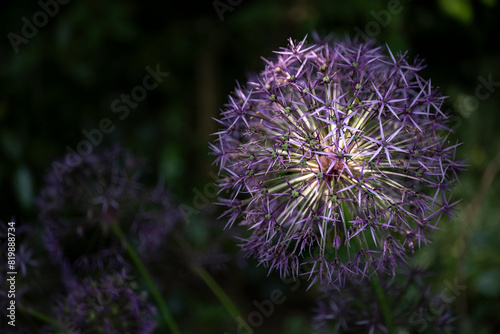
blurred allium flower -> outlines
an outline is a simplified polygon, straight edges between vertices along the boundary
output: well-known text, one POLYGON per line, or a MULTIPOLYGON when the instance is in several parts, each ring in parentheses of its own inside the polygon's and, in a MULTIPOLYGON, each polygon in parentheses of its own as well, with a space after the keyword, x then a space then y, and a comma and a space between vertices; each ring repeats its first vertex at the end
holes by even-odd
MULTIPOLYGON (((425 283, 424 270, 413 268, 407 272, 399 274, 394 277, 385 275, 380 278, 380 285, 384 292, 386 300, 389 306, 394 328, 398 333, 429 333, 444 332, 452 329, 454 320, 451 314, 449 296, 433 293, 430 285, 425 283)), ((368 278, 348 281, 341 291, 334 288, 323 289, 323 295, 318 299, 312 322, 318 333, 390 333, 384 321, 383 312, 373 287, 368 278)))
POLYGON ((83 333, 114 333, 119 334, 126 333, 141 334, 152 333, 157 324, 153 318, 156 311, 154 307, 146 302, 146 293, 137 293, 135 282, 123 272, 105 276, 98 280, 86 279, 72 287, 65 298, 55 310, 55 314, 59 323, 65 329, 64 333, 78 334, 83 333))
POLYGON ((409 63, 405 54, 393 55, 388 49, 388 56, 371 42, 359 43, 348 41, 320 41, 316 37, 317 43, 308 45, 304 40, 298 43, 291 41, 288 47, 276 52, 277 56, 265 62, 265 69, 243 86, 238 85, 221 114, 219 137, 211 147, 221 170, 220 187, 230 194, 219 202, 229 209, 224 213, 230 225, 241 218, 241 224, 251 231, 251 236, 243 240, 242 247, 251 255, 283 276, 298 275, 300 266, 313 282, 342 283, 346 278, 381 271, 393 273, 398 263, 403 262, 407 251, 427 242, 427 237, 443 214, 450 217, 455 203, 450 202, 452 189, 463 164, 455 159, 456 144, 448 145, 447 117, 440 109, 443 99, 430 83, 417 74, 423 68, 421 60, 409 63))
POLYGON ((38 204, 40 211, 40 219, 46 226, 46 246, 53 258, 61 263, 68 264, 74 269, 86 272, 100 268, 120 268, 125 264, 122 256, 123 246, 112 230, 112 225, 117 224, 132 242, 136 243, 141 254, 153 256, 178 219, 179 214, 170 204, 170 195, 160 183, 156 188, 147 186, 148 179, 144 177, 145 168, 143 163, 124 150, 116 147, 108 149, 104 149, 85 157, 79 165, 59 176, 55 170, 51 170, 46 177, 46 184, 42 191, 38 204))

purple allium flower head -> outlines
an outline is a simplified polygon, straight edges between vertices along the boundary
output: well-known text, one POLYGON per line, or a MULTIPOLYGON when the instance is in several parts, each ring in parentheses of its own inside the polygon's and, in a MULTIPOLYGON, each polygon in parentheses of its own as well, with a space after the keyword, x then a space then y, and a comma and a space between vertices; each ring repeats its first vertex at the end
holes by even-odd
POLYGON ((53 258, 60 263, 68 263, 73 269, 85 272, 106 268, 121 268, 126 263, 122 257, 123 247, 120 240, 112 233, 112 224, 118 224, 129 240, 137 244, 139 252, 145 256, 153 256, 179 217, 177 210, 171 205, 170 194, 160 183, 155 187, 149 186, 145 167, 143 162, 134 157, 129 152, 118 147, 99 150, 83 159, 75 168, 59 169, 65 171, 62 175, 58 175, 56 170, 51 170, 46 177, 46 184, 38 201, 40 212, 40 219, 46 226, 46 246, 53 258))
MULTIPOLYGON (((454 317, 452 317, 450 299, 442 293, 438 294, 433 293, 430 284, 425 283, 425 272, 418 268, 412 268, 393 276, 381 275, 380 282, 392 319, 394 330, 409 333, 428 333, 445 332, 453 328, 454 317)), ((322 296, 318 298, 312 321, 313 327, 317 329, 319 333, 389 333, 380 303, 373 286, 367 277, 348 281, 340 291, 333 287, 323 289, 322 296)))
POLYGON ((123 271, 104 276, 97 280, 87 278, 73 286, 65 297, 55 309, 55 315, 59 323, 66 329, 65 333, 79 334, 84 333, 138 333, 143 334, 152 333, 156 326, 154 318, 156 311, 154 307, 147 303, 145 293, 136 292, 136 283, 123 271))
POLYGON ((450 198, 458 172, 463 169, 463 163, 455 159, 456 144, 449 145, 447 117, 441 110, 443 98, 430 83, 418 74, 423 67, 421 61, 408 62, 406 53, 396 55, 370 42, 361 43, 349 41, 323 40, 316 39, 316 44, 307 44, 305 39, 297 43, 292 40, 270 60, 265 59, 265 70, 249 80, 245 86, 238 85, 222 111, 217 139, 211 146, 221 171, 219 183, 222 193, 229 194, 218 203, 228 208, 223 215, 231 226, 237 220, 251 232, 251 236, 243 239, 242 247, 248 253, 283 276, 297 276, 300 269, 315 282, 342 283, 348 277, 363 276, 379 271, 393 273, 399 262, 403 264, 407 252, 425 243, 442 215, 451 216, 455 203, 451 203, 450 198))

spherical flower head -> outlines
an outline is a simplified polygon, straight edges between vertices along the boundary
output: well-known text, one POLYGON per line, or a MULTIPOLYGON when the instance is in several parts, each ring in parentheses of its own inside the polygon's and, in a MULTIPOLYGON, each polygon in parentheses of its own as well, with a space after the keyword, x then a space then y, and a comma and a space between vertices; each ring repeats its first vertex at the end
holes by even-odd
MULTIPOLYGON (((453 329, 454 321, 451 311, 451 300, 443 293, 435 294, 430 284, 425 282, 425 272, 418 268, 413 268, 397 274, 395 277, 384 275, 380 277, 380 287, 384 294, 390 312, 394 332, 409 333, 429 333, 446 332, 453 329)), ((312 324, 318 333, 389 333, 390 329, 385 321, 382 306, 372 283, 366 277, 361 279, 355 279, 348 281, 340 291, 334 287, 324 288, 315 308, 312 324)))
MULTIPOLYGON (((87 273, 97 269, 120 269, 125 264, 122 254, 124 250, 121 240, 113 233, 113 225, 118 224, 130 242, 137 246, 142 256, 154 256, 163 241, 180 216, 171 204, 169 192, 159 182, 159 186, 150 186, 147 171, 144 162, 136 158, 129 152, 117 146, 98 150, 85 158, 76 166, 64 170, 63 175, 58 175, 57 171, 62 169, 53 169, 46 175, 46 182, 38 202, 40 210, 40 219, 45 225, 45 244, 52 257, 57 261, 68 265, 74 270, 87 273)), ((56 166, 64 164, 67 159, 63 159, 52 164, 56 166)))
POLYGON ((84 333, 138 333, 143 334, 152 333, 157 325, 154 316, 157 310, 147 302, 145 293, 137 293, 136 284, 124 271, 104 276, 97 280, 87 278, 73 286, 65 297, 55 309, 55 314, 59 324, 65 328, 65 333, 79 334, 84 333))
POLYGON ((316 39, 315 43, 306 45, 306 39, 298 43, 292 41, 273 58, 265 61, 265 69, 242 86, 238 85, 221 113, 219 136, 211 146, 220 168, 220 187, 227 197, 220 199, 220 204, 229 208, 224 212, 230 226, 237 220, 252 233, 243 239, 242 248, 261 262, 285 276, 307 275, 313 282, 342 283, 349 277, 368 275, 381 271, 393 273, 398 264, 404 263, 407 252, 427 242, 427 237, 443 214, 450 216, 455 203, 449 203, 452 189, 463 164, 455 159, 456 145, 448 145, 447 117, 440 108, 444 99, 429 82, 417 74, 423 67, 420 61, 409 63, 405 54, 395 54, 371 43, 316 39))

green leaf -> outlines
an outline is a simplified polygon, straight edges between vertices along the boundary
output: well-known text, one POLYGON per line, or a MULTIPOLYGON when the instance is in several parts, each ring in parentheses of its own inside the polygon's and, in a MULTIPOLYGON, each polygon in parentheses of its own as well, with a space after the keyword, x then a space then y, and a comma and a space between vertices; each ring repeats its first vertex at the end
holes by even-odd
POLYGON ((477 278, 474 283, 476 289, 482 294, 490 298, 494 298, 500 295, 500 269, 495 268, 493 269, 487 270, 481 273, 477 278))
POLYGON ((160 155, 159 169, 161 176, 165 179, 168 184, 174 184, 178 183, 182 173, 185 168, 184 160, 182 158, 182 154, 180 146, 177 146, 173 144, 167 144, 163 149, 160 155))
POLYGON ((29 209, 32 205, 34 193, 33 182, 33 178, 31 173, 26 166, 20 166, 16 171, 14 175, 13 182, 13 187, 16 194, 17 198, 21 205, 25 209, 29 209))

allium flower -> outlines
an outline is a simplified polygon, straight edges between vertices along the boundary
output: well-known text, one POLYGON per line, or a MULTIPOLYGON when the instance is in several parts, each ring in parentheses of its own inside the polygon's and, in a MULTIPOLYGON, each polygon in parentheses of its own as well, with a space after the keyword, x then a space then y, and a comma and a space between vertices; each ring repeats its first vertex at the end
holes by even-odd
POLYGON ((156 326, 156 322, 153 318, 156 312, 155 308, 146 302, 146 293, 137 293, 135 282, 123 272, 105 276, 98 280, 86 279, 72 287, 65 298, 55 310, 55 314, 59 323, 65 329, 64 333, 78 334, 83 333, 112 333, 121 334, 126 333, 141 334, 152 333, 156 326))
MULTIPOLYGON (((395 331, 407 333, 428 333, 445 332, 452 329, 454 320, 450 310, 451 302, 446 295, 433 293, 430 285, 425 283, 424 270, 413 268, 407 272, 399 274, 394 277, 383 275, 380 280, 381 287, 384 292, 395 331)), ((354 279, 346 283, 341 292, 334 288, 323 289, 323 295, 318 299, 312 323, 319 333, 389 333, 380 303, 373 286, 367 277, 359 280, 354 279)))
POLYGON ((387 55, 372 42, 360 43, 349 41, 318 41, 314 44, 292 42, 271 60, 265 60, 265 69, 243 86, 238 85, 221 114, 219 137, 211 147, 220 167, 220 188, 230 194, 219 202, 228 208, 224 214, 230 226, 238 219, 252 234, 243 241, 242 248, 272 270, 278 270, 282 276, 298 276, 301 266, 313 282, 342 283, 346 277, 371 274, 378 271, 393 273, 398 263, 404 262, 406 252, 427 242, 427 237, 443 214, 451 216, 455 203, 449 202, 452 190, 463 163, 455 160, 456 144, 448 145, 447 116, 439 109, 444 99, 429 82, 417 74, 423 68, 421 60, 409 63, 405 54, 394 55, 389 49, 387 55))
POLYGON ((138 249, 141 254, 153 257, 164 239, 178 220, 179 214, 170 204, 170 195, 160 183, 157 187, 150 187, 146 184, 147 180, 144 176, 145 168, 143 163, 128 152, 117 147, 100 150, 84 158, 79 165, 60 175, 53 169, 46 177, 46 184, 42 191, 38 204, 40 211, 40 219, 46 226, 46 246, 50 253, 58 262, 70 265, 72 269, 84 272, 105 268, 122 268, 125 263, 122 257, 123 246, 112 230, 112 225, 118 223, 131 242, 138 243, 138 249))

